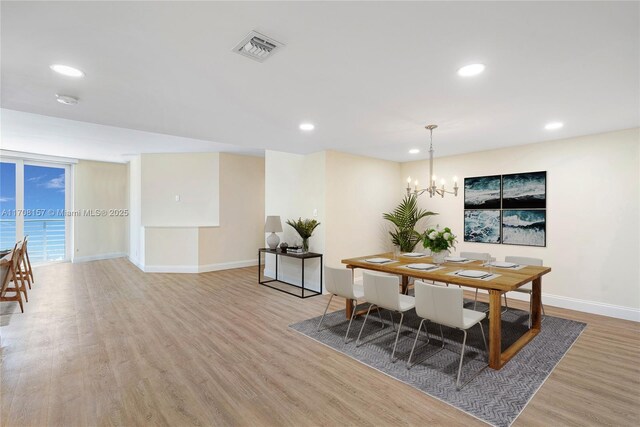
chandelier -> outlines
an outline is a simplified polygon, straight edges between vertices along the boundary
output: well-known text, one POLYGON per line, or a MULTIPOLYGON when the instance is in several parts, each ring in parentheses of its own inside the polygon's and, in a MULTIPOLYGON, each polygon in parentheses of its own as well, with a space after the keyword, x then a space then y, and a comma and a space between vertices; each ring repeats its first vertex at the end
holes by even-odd
POLYGON ((430 197, 434 197, 436 195, 440 195, 443 199, 446 193, 455 195, 456 197, 459 189, 456 176, 453 177, 454 185, 452 190, 445 190, 445 180, 441 179, 441 185, 439 188, 436 184, 436 175, 434 174, 433 161, 433 156, 434 152, 433 147, 433 130, 439 126, 431 124, 424 127, 430 132, 429 166, 429 172, 430 182, 427 188, 419 189, 418 186, 418 181, 414 180, 414 187, 412 191, 411 186, 411 177, 408 177, 406 191, 408 196, 412 194, 419 196, 424 193, 428 193, 430 197))

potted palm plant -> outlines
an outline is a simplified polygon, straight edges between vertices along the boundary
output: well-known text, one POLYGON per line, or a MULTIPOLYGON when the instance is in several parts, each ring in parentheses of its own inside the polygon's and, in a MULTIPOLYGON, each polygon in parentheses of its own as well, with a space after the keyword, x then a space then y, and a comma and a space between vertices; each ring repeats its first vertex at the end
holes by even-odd
POLYGON ((300 217, 297 221, 293 220, 287 220, 286 223, 295 229, 302 239, 303 252, 307 253, 309 249, 309 244, 308 240, 312 235, 315 228, 321 224, 314 219, 308 219, 302 220, 300 217))
POLYGON ((423 218, 437 214, 418 207, 416 195, 411 194, 405 196, 399 205, 391 212, 382 214, 384 219, 389 221, 393 224, 394 229, 389 231, 393 244, 398 247, 401 252, 412 252, 418 242, 422 241, 422 234, 415 230, 417 223, 423 218))

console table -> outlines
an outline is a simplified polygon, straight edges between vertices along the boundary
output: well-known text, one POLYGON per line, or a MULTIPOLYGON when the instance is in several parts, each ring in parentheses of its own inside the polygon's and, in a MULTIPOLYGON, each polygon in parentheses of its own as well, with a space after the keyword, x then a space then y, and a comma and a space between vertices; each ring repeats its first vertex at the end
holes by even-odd
POLYGON ((261 248, 258 251, 259 268, 258 273, 258 284, 266 286, 279 291, 302 298, 306 298, 316 296, 322 294, 323 268, 323 254, 310 252, 302 254, 288 253, 277 249, 261 248), (278 263, 279 257, 287 257, 301 260, 301 286, 278 279, 278 263), (319 258, 320 262, 319 274, 320 280, 320 292, 305 288, 305 260, 319 258), (265 254, 265 265, 266 263, 266 255, 271 254, 275 255, 275 278, 270 280, 264 280, 262 272, 262 254, 265 254), (290 287, 298 288, 301 292, 291 292, 285 288, 278 287, 270 284, 274 282, 290 287))

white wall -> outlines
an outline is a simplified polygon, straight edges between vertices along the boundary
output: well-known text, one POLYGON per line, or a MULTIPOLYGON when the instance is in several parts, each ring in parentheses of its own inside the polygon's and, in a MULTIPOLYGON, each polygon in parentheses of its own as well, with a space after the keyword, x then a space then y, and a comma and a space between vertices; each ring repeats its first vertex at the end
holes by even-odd
MULTIPOLYGON (((81 211, 86 209, 97 210, 116 211, 121 212, 128 209, 128 173, 126 164, 80 160, 74 167, 74 209, 81 211)), ((122 215, 108 215, 106 216, 77 216, 73 218, 74 228, 74 248, 75 252, 73 258, 74 262, 120 256, 125 256, 128 251, 128 216, 122 215)))
MULTIPOLYGON (((461 186, 465 177, 547 170, 547 247, 541 248, 520 246, 463 242, 463 192, 456 198, 448 195, 443 199, 420 196, 421 205, 440 214, 435 221, 444 226, 450 226, 459 237, 458 250, 489 252, 500 260, 506 255, 519 255, 541 258, 553 271, 542 279, 545 303, 640 320, 640 262, 639 157, 640 135, 639 128, 609 133, 441 158, 435 160, 435 172, 440 177, 446 177, 450 188, 452 176, 458 175, 461 186)), ((406 185, 406 176, 416 178, 423 183, 427 182, 428 161, 403 163, 401 185, 406 185)))
MULTIPOLYGON (((323 253, 325 265, 339 266, 342 258, 358 256, 388 251, 392 249, 387 232, 387 227, 381 213, 391 210, 402 199, 402 188, 398 188, 397 183, 400 179, 400 163, 329 151, 305 155, 266 151, 265 193, 266 215, 281 215, 284 231, 280 240, 296 243, 300 240, 294 230, 284 223, 286 219, 315 218, 321 223, 310 240, 310 251, 323 253)), ((286 280, 295 283, 300 283, 300 272, 297 262, 283 259, 278 273, 286 280)), ((305 274, 315 285, 318 275, 317 266, 306 267, 305 274)), ((267 262, 266 271, 273 278, 274 263, 267 262)))
MULTIPOLYGON (((286 224, 287 219, 295 220, 302 218, 316 219, 320 224, 309 241, 310 245, 310 251, 324 253, 325 227, 325 153, 321 152, 308 155, 291 154, 267 150, 265 154, 265 216, 274 215, 280 216, 283 224, 283 233, 279 233, 281 241, 291 244, 301 244, 301 239, 292 227, 286 224)), ((281 257, 281 264, 279 264, 279 278, 300 285, 301 279, 298 260, 281 257)), ((305 287, 319 291, 319 262, 315 260, 305 261, 305 287)), ((268 257, 266 272, 270 277, 274 276, 275 270, 272 257, 268 257)), ((263 246, 266 247, 266 234, 264 235, 265 242, 263 246)))
POLYGON ((141 159, 141 217, 143 226, 217 226, 219 222, 219 153, 174 153, 172 154, 142 154, 141 159), (180 200, 176 201, 178 195, 180 200))
POLYGON ((131 232, 130 259, 144 271, 193 273, 248 266, 257 264, 257 248, 262 246, 264 213, 264 159, 260 157, 215 153, 179 154, 143 154, 132 159, 129 166, 130 178, 131 232), (175 195, 180 195, 180 201, 175 200, 175 195))
POLYGON ((141 160, 140 156, 135 156, 130 160, 128 169, 129 173, 129 260, 140 268, 144 269, 144 231, 141 220, 141 206, 142 202, 141 193, 141 160))

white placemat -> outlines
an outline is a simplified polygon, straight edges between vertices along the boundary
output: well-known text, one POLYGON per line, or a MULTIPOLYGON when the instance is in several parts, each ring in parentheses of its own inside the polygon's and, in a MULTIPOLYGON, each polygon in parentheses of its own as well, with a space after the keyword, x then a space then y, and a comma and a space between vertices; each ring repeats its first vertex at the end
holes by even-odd
POLYGON ((423 264, 417 263, 419 264, 408 264, 403 266, 403 267, 413 271, 433 272, 434 271, 440 270, 446 268, 444 267, 439 267, 435 265, 431 264, 423 264), (415 268, 418 266, 428 266, 431 265, 434 267, 428 269, 424 268, 415 268))
MULTIPOLYGON (((526 267, 526 265, 521 265, 515 264, 515 266, 511 267, 505 267, 493 264, 491 266, 494 268, 498 268, 506 270, 520 270, 526 267)), ((489 265, 485 264, 482 265, 485 267, 489 267, 489 265)))
POLYGON ((474 280, 489 281, 494 279, 498 277, 500 277, 500 275, 494 273, 484 278, 476 278, 463 276, 456 274, 460 271, 464 271, 462 270, 458 270, 447 274, 449 275, 462 278, 474 280))
POLYGON ((386 264, 390 263, 397 262, 397 261, 391 259, 385 258, 370 258, 363 261, 374 264, 386 264))
POLYGON ((427 255, 423 253, 409 252, 411 253, 402 253, 401 255, 405 257, 409 257, 416 258, 426 257, 427 255))
POLYGON ((445 261, 446 263, 459 264, 465 264, 470 263, 475 261, 476 260, 467 259, 463 261, 455 261, 449 260, 446 258, 445 257, 445 261))

